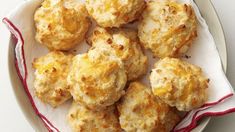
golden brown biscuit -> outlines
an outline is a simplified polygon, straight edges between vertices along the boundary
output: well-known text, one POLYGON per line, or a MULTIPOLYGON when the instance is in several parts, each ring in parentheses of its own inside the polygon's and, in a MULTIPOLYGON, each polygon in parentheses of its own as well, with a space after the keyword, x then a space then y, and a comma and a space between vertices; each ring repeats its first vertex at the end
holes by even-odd
POLYGON ((127 79, 125 71, 124 66, 121 60, 111 52, 105 48, 97 50, 95 49, 91 50, 86 54, 78 55, 74 57, 72 67, 68 77, 68 81, 71 87, 71 93, 75 101, 79 102, 80 104, 85 106, 93 110, 99 110, 111 105, 115 103, 124 93, 124 89, 127 79))
POLYGON ((124 24, 126 24, 138 18, 139 16, 142 12, 145 7, 145 0, 124 0, 126 1, 120 0, 86 0, 86 7, 88 11, 89 14, 95 19, 98 24, 99 25, 103 27, 119 27, 124 24))
POLYGON ((68 120, 71 127, 74 132, 121 132, 121 129, 118 120, 118 118, 116 110, 114 106, 110 106, 105 109, 101 111, 92 111, 74 102, 73 103, 68 114, 68 120))
POLYGON ((99 27, 94 30, 93 34, 89 39, 90 43, 92 43, 92 46, 98 48, 103 48, 105 47, 111 50, 114 50, 116 54, 124 63, 125 68, 127 72, 128 80, 129 81, 134 80, 145 74, 147 70, 147 58, 142 51, 139 42, 137 35, 137 34, 138 33, 133 30, 127 28, 125 29, 117 29, 107 30, 99 27))
POLYGON ((34 17, 34 19, 36 27, 36 40, 42 44, 46 45, 50 50, 68 50, 72 48, 77 44, 83 41, 86 33, 88 30, 90 23, 85 5, 76 0, 44 0, 41 7, 36 10, 34 17))
POLYGON ((192 42, 197 36, 197 22, 195 14, 191 6, 186 4, 182 4, 171 1, 150 1, 147 3, 147 7, 142 15, 142 18, 138 26, 139 31, 138 35, 143 45, 146 49, 150 49, 156 57, 164 58, 165 57, 177 57, 183 54, 187 51, 190 46, 192 42))
POLYGON ((152 94, 151 89, 138 82, 132 82, 126 92, 126 94, 122 97, 120 102, 117 107, 120 115, 119 119, 122 130, 123 129, 127 132, 169 132, 176 124, 179 120, 179 119, 178 115, 174 113, 170 107, 152 94))
POLYGON ((152 71, 150 76, 150 80, 153 93, 157 96, 161 98, 163 101, 171 106, 175 106, 178 110, 183 111, 189 111, 193 109, 197 108, 201 106, 206 102, 208 95, 207 91, 209 80, 209 79, 204 76, 202 72, 201 68, 180 60, 179 59, 169 58, 165 58, 163 59, 158 61, 155 65, 155 67, 152 71))
POLYGON ((68 74, 72 59, 73 55, 65 55, 63 52, 55 51, 37 59, 33 62, 33 67, 36 69, 35 74, 35 79, 34 84, 35 92, 36 96, 44 102, 45 102, 55 107, 61 104, 70 98, 71 98, 71 95, 69 91, 68 92, 69 87, 66 80, 68 74))

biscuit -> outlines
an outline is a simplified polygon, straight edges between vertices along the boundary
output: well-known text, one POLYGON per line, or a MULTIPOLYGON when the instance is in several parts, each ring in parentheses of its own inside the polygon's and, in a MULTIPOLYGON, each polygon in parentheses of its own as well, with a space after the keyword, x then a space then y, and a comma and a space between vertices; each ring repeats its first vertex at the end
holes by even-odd
POLYGON ((157 132, 155 131, 162 132, 170 132, 179 120, 179 116, 166 104, 152 94, 151 89, 138 82, 135 82, 131 83, 125 94, 117 105, 118 110, 120 115, 119 119, 122 130, 123 129, 127 132, 157 132))
POLYGON ((142 12, 145 7, 145 0, 125 0, 127 1, 119 0, 86 0, 86 7, 88 11, 88 12, 95 20, 98 24, 99 25, 103 27, 119 27, 124 24, 126 24, 138 18, 139 16, 142 12))
POLYGON ((69 124, 74 132, 121 132, 121 129, 118 120, 118 118, 116 110, 114 106, 110 106, 105 109, 101 111, 92 111, 74 102, 73 103, 68 114, 68 120, 69 124))
POLYGON ((153 53, 155 57, 161 57, 159 58, 170 57, 178 57, 185 53, 189 48, 194 39, 197 37, 197 20, 194 11, 190 5, 177 3, 172 1, 163 1, 165 2, 157 1, 150 1, 147 3, 147 7, 142 15, 142 18, 138 26, 138 35, 142 44, 146 49, 150 49, 153 53))
POLYGON ((88 18, 88 14, 84 4, 83 4, 76 0, 44 0, 44 1, 41 6, 36 11, 34 15, 34 19, 36 28, 36 35, 35 37, 38 42, 46 46, 51 50, 69 50, 84 40, 86 32, 87 32, 90 25, 90 21, 88 18))
POLYGON ((34 83, 35 93, 38 98, 54 107, 55 107, 61 104, 70 98, 71 98, 71 95, 69 91, 68 92, 69 87, 66 80, 68 74, 72 59, 73 55, 66 55, 62 52, 56 51, 52 52, 51 52, 44 56, 34 60, 33 65, 35 69, 35 78, 34 83))
POLYGON ((155 65, 155 67, 152 71, 150 75, 150 80, 153 93, 153 94, 157 96, 166 103, 173 107, 174 106, 180 111, 189 111, 193 109, 197 108, 201 106, 207 101, 208 95, 207 91, 209 80, 209 79, 204 76, 202 72, 201 68, 178 59, 170 58, 165 58, 163 59, 158 61, 155 65))
POLYGON ((75 101, 88 108, 94 110, 100 110, 115 103, 124 93, 124 89, 127 79, 126 73, 122 62, 119 58, 115 56, 115 54, 104 48, 99 50, 95 49, 91 50, 86 54, 78 55, 73 58, 73 62, 71 70, 67 79, 71 87, 70 91, 75 101))
POLYGON ((128 81, 131 81, 136 79, 145 74, 147 70, 147 58, 144 54, 141 48, 138 37, 137 36, 137 32, 133 30, 127 28, 125 29, 117 29, 107 30, 99 27, 94 30, 93 35, 89 38, 89 42, 91 43, 93 47, 99 48, 101 47, 102 48, 106 47, 110 50, 114 50, 114 51, 119 58, 123 61, 127 74, 128 81))

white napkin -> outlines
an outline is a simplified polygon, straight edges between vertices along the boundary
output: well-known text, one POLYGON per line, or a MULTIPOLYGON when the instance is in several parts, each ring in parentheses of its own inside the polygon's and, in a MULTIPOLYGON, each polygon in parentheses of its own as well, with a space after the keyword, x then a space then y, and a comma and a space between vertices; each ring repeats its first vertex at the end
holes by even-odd
MULTIPOLYGON (((71 101, 69 101, 55 109, 46 104, 43 103, 35 96, 33 88, 33 80, 34 78, 33 73, 34 71, 31 65, 34 58, 44 55, 48 52, 46 48, 36 42, 34 38, 35 34, 34 24, 33 17, 35 10, 39 7, 42 0, 30 0, 25 2, 20 5, 5 18, 4 17, 3 21, 18 41, 17 41, 15 49, 16 61, 16 67, 25 89, 28 95, 33 107, 38 115, 42 120, 46 127, 51 131, 70 131, 69 125, 66 120, 66 115, 70 106, 71 101)), ((205 116, 210 116, 223 115, 231 112, 235 112, 235 97, 233 96, 234 92, 232 87, 226 78, 222 68, 218 52, 215 45, 213 38, 209 31, 206 23, 200 14, 198 9, 193 0, 178 0, 179 2, 190 3, 193 7, 196 13, 199 22, 198 27, 198 37, 186 55, 191 57, 185 60, 193 64, 195 64, 201 67, 206 75, 210 78, 210 84, 208 89, 209 95, 209 99, 203 107, 190 111, 174 129, 173 131, 189 131, 196 127, 198 120, 205 116)), ((89 47, 85 44, 81 44, 77 49, 81 53, 85 51, 89 47)), ((155 62, 151 62, 150 65, 151 65, 155 62)))

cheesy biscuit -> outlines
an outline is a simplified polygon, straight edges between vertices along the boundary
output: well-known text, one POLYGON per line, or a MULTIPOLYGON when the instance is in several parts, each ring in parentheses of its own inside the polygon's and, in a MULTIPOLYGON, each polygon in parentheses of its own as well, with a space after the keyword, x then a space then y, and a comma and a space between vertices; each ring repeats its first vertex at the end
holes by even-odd
POLYGON ((91 43, 93 47, 98 48, 107 48, 110 50, 114 50, 114 51, 119 58, 123 61, 125 68, 127 72, 128 81, 131 81, 136 79, 145 74, 147 70, 147 58, 144 54, 141 48, 138 37, 137 36, 137 32, 131 29, 125 28, 127 29, 117 29, 107 30, 99 27, 94 30, 93 35, 89 38, 89 42, 91 43))
POLYGON ((73 56, 74 55, 67 55, 62 52, 56 51, 52 52, 51 52, 46 55, 39 58, 35 59, 33 63, 33 67, 35 68, 35 77, 34 84, 35 92, 36 96, 44 102, 45 102, 55 107, 61 104, 70 98, 71 98, 71 95, 69 91, 69 87, 66 80, 69 70, 73 56))
POLYGON ((126 1, 120 0, 86 0, 86 7, 88 11, 88 12, 95 20, 98 24, 99 25, 103 27, 120 27, 121 25, 126 24, 138 18, 139 16, 142 12, 145 7, 145 0, 124 0, 126 1))
POLYGON ((142 44, 146 49, 150 49, 153 52, 154 56, 162 58, 167 57, 178 57, 186 52, 189 48, 192 42, 197 36, 197 20, 194 11, 190 5, 178 3, 171 1, 150 1, 147 3, 147 7, 142 15, 142 18, 138 26, 138 35, 142 44))
POLYGON ((68 82, 71 87, 70 91, 75 101, 80 103, 80 104, 89 108, 93 110, 100 110, 115 103, 124 93, 124 89, 127 79, 126 73, 122 62, 119 58, 115 56, 115 54, 106 49, 98 49, 100 50, 92 49, 88 53, 75 56, 73 59, 72 67, 68 77, 68 82))
POLYGON ((170 132, 179 120, 179 118, 177 114, 166 104, 152 94, 151 89, 138 82, 135 82, 131 83, 125 94, 121 99, 117 106, 120 115, 119 119, 122 130, 123 129, 127 132, 170 132))
POLYGON ((150 80, 153 93, 155 95, 161 98, 163 101, 171 106, 175 106, 178 110, 183 111, 189 111, 193 109, 197 108, 201 106, 207 101, 208 95, 207 91, 209 80, 209 79, 204 76, 202 70, 198 67, 181 60, 172 58, 165 58, 160 60, 155 64, 155 68, 152 71, 150 75, 150 80))
POLYGON ((114 106, 110 106, 105 109, 101 111, 94 111, 90 110, 85 107, 80 105, 75 102, 73 102, 68 114, 68 120, 69 124, 74 132, 121 132, 121 129, 118 120, 118 118, 116 110, 114 106))
POLYGON ((36 11, 34 15, 34 19, 36 28, 36 37, 35 37, 38 42, 46 46, 51 50, 69 50, 84 40, 86 32, 87 32, 90 25, 90 22, 88 18, 88 14, 84 4, 83 4, 76 0, 44 0, 44 1, 41 6, 36 11))

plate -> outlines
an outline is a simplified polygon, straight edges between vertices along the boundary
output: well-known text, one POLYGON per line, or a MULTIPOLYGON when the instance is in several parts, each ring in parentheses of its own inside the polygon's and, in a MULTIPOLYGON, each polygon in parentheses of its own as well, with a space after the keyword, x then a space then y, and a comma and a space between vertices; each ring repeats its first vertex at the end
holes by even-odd
MULTIPOLYGON (((221 63, 224 70, 226 73, 227 67, 227 54, 226 43, 223 30, 219 19, 214 7, 211 1, 209 0, 194 0, 198 7, 202 16, 206 21, 210 31, 213 37, 218 51, 221 59, 221 63)), ((210 121, 210 117, 207 117, 200 121, 200 122, 197 127, 192 130, 192 132, 200 132, 204 130, 206 126, 209 122, 210 121)))
MULTIPOLYGON (((36 114, 31 106, 31 104, 21 83, 20 79, 19 79, 15 68, 14 55, 14 50, 13 46, 14 42, 13 36, 10 36, 9 42, 8 55, 8 59, 9 73, 13 90, 15 94, 16 98, 17 101, 25 116, 29 122, 36 131, 47 131, 47 130, 44 126, 41 120, 36 114)), ((227 63, 227 54, 226 49, 225 40, 222 28, 213 6, 209 0, 195 0, 195 2, 200 10, 202 16, 203 16, 207 23, 209 27, 210 31, 213 36, 222 61, 221 64, 222 64, 225 71, 226 71, 227 63)), ((209 122, 210 118, 204 118, 193 131, 199 131, 199 132, 203 130, 209 122)))

